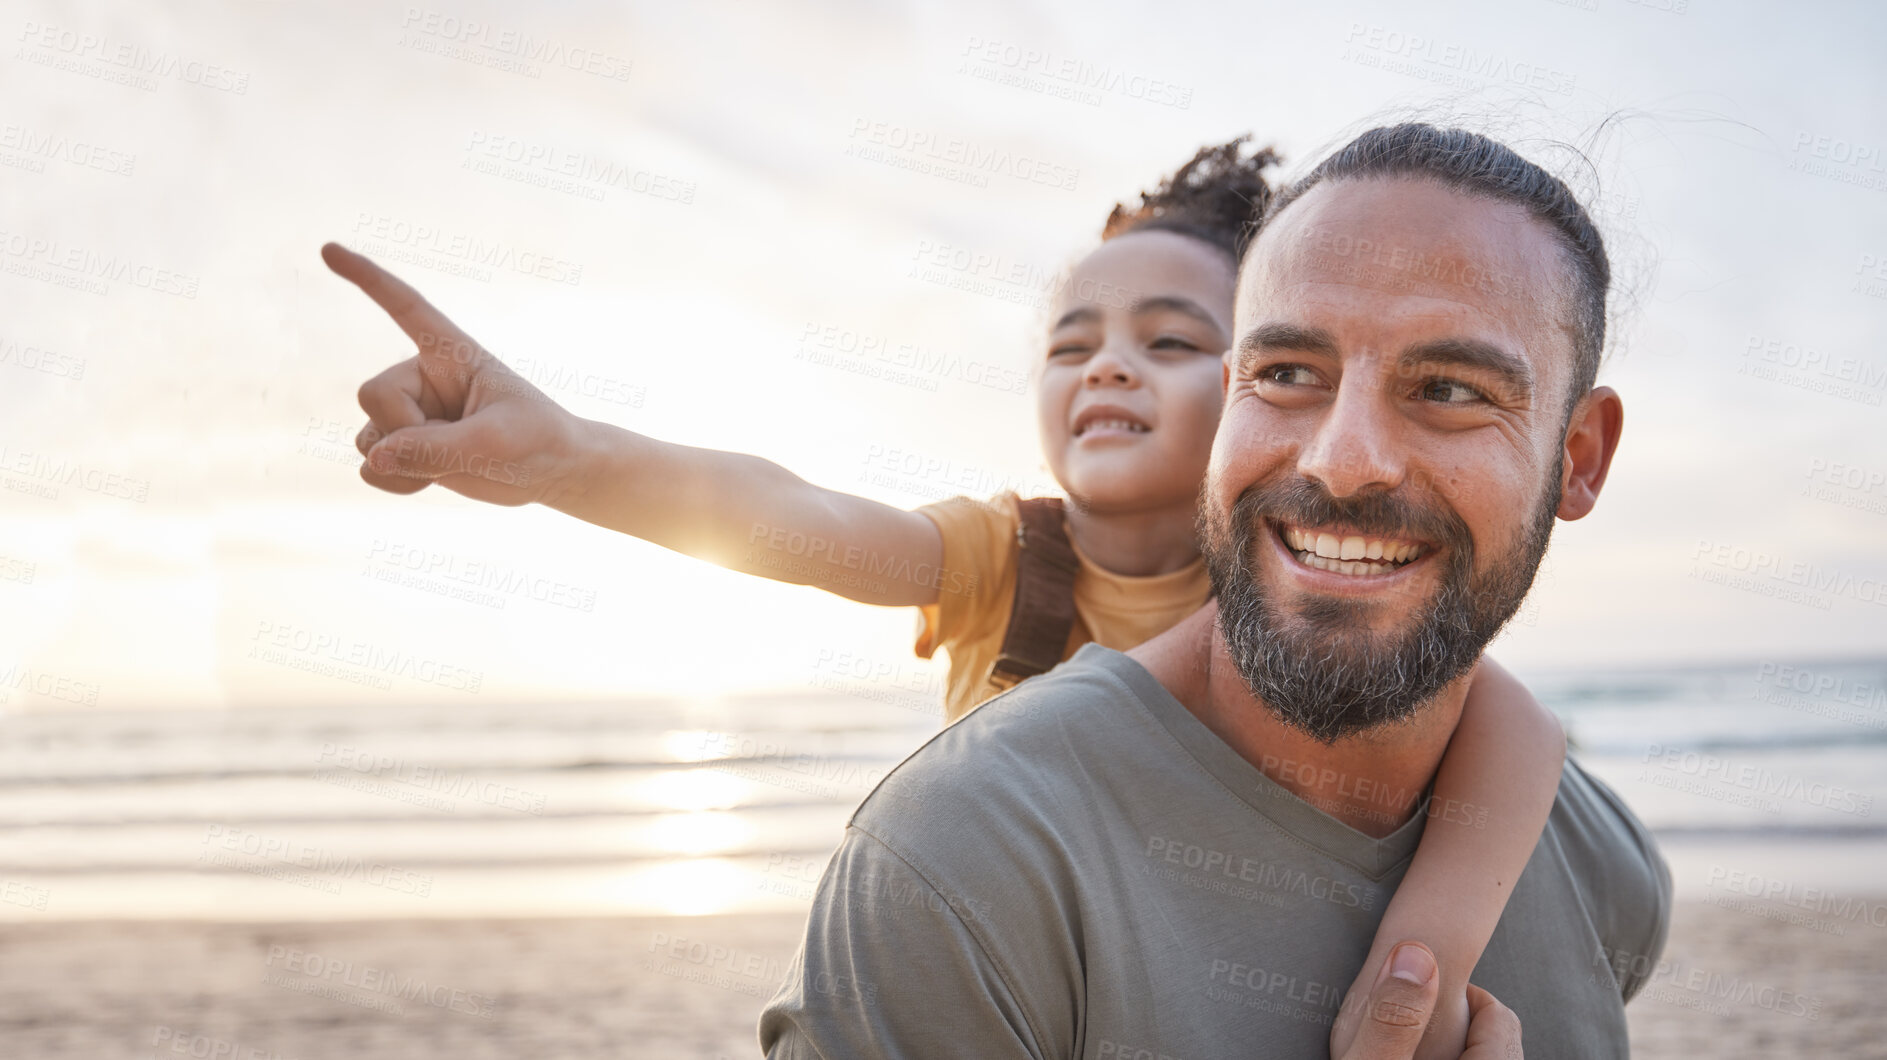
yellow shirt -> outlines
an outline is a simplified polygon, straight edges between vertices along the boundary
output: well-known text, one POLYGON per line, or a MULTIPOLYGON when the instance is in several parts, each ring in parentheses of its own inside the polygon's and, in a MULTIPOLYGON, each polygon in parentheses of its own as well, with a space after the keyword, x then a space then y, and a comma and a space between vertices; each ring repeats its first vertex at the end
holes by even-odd
MULTIPOLYGON (((989 681, 989 673, 998 656, 1011 614, 1017 578, 1019 499, 1015 492, 1004 492, 989 501, 960 496, 917 508, 937 525, 943 538, 943 577, 938 602, 923 607, 915 651, 919 657, 930 658, 938 647, 946 649, 951 662, 946 691, 945 723, 953 722, 1003 690, 989 681)), ((1144 642, 1198 610, 1210 598, 1210 581, 1202 556, 1178 571, 1152 576, 1122 576, 1098 566, 1075 546, 1079 567, 1074 583, 1076 618, 1062 658, 1066 659, 1089 640, 1122 651, 1144 642)))

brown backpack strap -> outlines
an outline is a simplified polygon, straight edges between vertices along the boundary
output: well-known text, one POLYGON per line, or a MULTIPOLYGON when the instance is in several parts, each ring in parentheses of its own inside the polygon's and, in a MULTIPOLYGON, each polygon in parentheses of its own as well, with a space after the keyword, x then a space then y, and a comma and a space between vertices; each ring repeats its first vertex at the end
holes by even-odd
POLYGON ((1075 619, 1074 582, 1079 563, 1066 532, 1062 502, 1057 498, 1032 498, 1019 501, 1017 580, 1013 606, 1001 649, 989 676, 990 682, 1003 689, 1060 664, 1075 619))

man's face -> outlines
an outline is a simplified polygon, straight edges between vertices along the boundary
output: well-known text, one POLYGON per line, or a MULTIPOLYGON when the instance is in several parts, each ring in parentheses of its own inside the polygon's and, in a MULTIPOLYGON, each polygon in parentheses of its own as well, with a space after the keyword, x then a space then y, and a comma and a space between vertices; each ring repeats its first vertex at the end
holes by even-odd
POLYGON ((1225 407, 1200 501, 1202 542, 1213 578, 1223 636, 1246 685, 1285 721, 1320 739, 1329 740, 1410 715, 1468 668, 1523 600, 1542 556, 1560 498, 1565 400, 1574 362, 1566 308, 1570 278, 1550 231, 1516 206, 1468 196, 1423 181, 1345 180, 1317 187, 1285 211, 1258 240, 1240 277, 1225 407))

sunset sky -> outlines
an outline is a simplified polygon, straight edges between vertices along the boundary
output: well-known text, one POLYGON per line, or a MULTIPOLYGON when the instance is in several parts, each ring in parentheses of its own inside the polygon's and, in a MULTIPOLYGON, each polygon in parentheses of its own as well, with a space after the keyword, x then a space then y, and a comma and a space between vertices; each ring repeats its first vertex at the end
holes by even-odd
POLYGON ((317 248, 332 238, 376 257, 574 412, 667 440, 761 454, 812 481, 910 508, 945 495, 1048 490, 1027 379, 1043 349, 1040 283, 1094 246, 1106 213, 1208 144, 1248 132, 1281 148, 1291 175, 1351 133, 1408 114, 1483 128, 1591 189, 1622 280, 1619 331, 1602 379, 1624 394, 1625 441, 1596 514, 1561 528, 1533 598, 1494 652, 1519 670, 1879 654, 1887 639, 1887 81, 1879 50, 1887 17, 1878 7, 1790 8, 1700 0, 1484 3, 1416 14, 1396 5, 1125 5, 649 4, 247 5, 45 4, 28 0, 0 31, 0 710, 707 695, 802 686, 843 664, 922 683, 933 669, 910 654, 915 616, 732 574, 539 508, 495 509, 436 488, 410 498, 379 494, 356 477, 357 386, 413 348, 371 303, 323 268, 317 248), (1593 165, 1576 167, 1555 140, 1586 146, 1593 165))

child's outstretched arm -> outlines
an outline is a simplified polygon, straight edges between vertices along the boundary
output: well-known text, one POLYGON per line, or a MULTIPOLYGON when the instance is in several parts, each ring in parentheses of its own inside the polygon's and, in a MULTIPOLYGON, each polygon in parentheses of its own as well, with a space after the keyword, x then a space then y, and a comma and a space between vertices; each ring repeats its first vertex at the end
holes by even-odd
POLYGON ((943 584, 941 535, 927 516, 811 485, 777 465, 758 457, 670 444, 571 414, 497 359, 403 282, 364 257, 329 243, 322 256, 332 270, 357 285, 417 344, 417 356, 390 368, 361 387, 358 398, 371 421, 355 441, 366 460, 362 479, 392 493, 413 493, 433 482, 480 501, 512 506, 538 502, 598 525, 745 573, 821 588, 860 602, 896 606, 934 603, 943 584))
POLYGON ((1385 912, 1366 962, 1345 998, 1331 1036, 1331 1055, 1341 1056, 1357 1032, 1360 1008, 1390 951, 1403 940, 1426 943, 1438 959, 1440 990, 1436 1011, 1415 1054, 1417 1060, 1453 1060, 1462 1054, 1469 1022, 1466 987, 1520 873, 1537 844, 1557 792, 1565 751, 1564 730, 1510 672, 1484 656, 1475 671, 1462 713, 1438 771, 1423 836, 1412 863, 1385 912))

